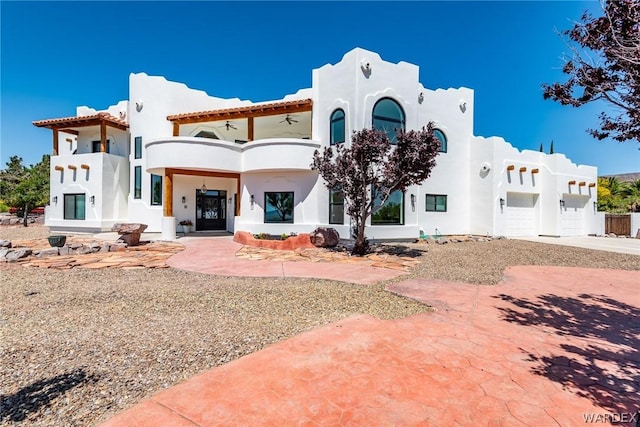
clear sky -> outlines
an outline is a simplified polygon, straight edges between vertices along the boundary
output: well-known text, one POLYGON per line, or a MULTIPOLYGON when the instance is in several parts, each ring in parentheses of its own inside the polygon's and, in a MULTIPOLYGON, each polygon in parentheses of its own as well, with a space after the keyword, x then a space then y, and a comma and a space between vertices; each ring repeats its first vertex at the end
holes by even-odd
POLYGON ((28 166, 53 149, 51 131, 34 127, 31 121, 75 115, 78 104, 102 109, 128 98, 128 73, 139 72, 162 76, 219 97, 235 97, 257 101, 276 100, 311 85, 311 70, 327 63, 337 63, 346 52, 358 46, 379 53, 383 59, 391 62, 406 61, 420 66, 420 82, 429 89, 467 86, 475 90, 475 136, 501 136, 518 148, 537 150, 542 142, 546 152, 552 139, 555 151, 566 154, 574 163, 598 166, 600 175, 640 171, 640 144, 593 140, 584 129, 596 126, 601 105, 591 105, 577 109, 542 99, 541 83, 566 80, 561 72, 562 56, 570 51, 557 32, 570 27, 586 9, 601 15, 598 1, 460 2, 413 1, 409 2, 292 2, 151 2, 12 2, 0 1, 1 25, 1 167, 14 155, 20 156, 28 166))

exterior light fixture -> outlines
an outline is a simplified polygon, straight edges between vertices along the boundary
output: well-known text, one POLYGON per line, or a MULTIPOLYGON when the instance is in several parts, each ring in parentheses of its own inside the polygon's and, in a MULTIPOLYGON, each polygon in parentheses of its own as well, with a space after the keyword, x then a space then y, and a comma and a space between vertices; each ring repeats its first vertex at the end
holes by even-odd
POLYGON ((565 206, 565 201, 562 199, 560 199, 559 202, 561 208, 565 206))
POLYGON ((418 96, 418 101, 421 105, 424 100, 424 93, 422 92, 420 92, 418 96))
POLYGON ((206 194, 207 190, 207 188, 204 180, 203 178, 203 183, 201 188, 200 189, 200 193, 202 194, 206 194))
POLYGON ((54 204, 57 204, 58 200, 58 197, 57 196, 53 196, 52 200, 54 204))
POLYGON ((598 205, 596 200, 595 202, 594 200, 593 204, 594 212, 597 212, 598 205))
POLYGON ((186 197, 184 196, 182 196, 181 201, 183 204, 186 203, 186 197))
POLYGON ((90 201, 92 206, 95 205, 95 195, 93 195, 90 197, 90 201))
POLYGON ((416 199, 416 198, 415 194, 411 194, 410 196, 412 211, 415 211, 416 199))
POLYGON ((501 208, 505 206, 505 200, 504 198, 500 198, 499 200, 500 206, 501 208))

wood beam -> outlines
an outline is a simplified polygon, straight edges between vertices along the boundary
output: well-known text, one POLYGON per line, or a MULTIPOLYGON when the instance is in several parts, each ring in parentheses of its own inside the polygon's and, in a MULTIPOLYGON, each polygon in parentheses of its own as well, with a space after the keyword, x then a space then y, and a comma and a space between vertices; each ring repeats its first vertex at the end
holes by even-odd
POLYGON ((254 139, 254 117, 249 117, 247 118, 248 122, 248 141, 253 141, 254 139))
POLYGON ((106 153, 107 149, 107 145, 106 138, 107 134, 106 129, 106 122, 101 120, 100 125, 100 152, 105 153, 106 153))
POLYGON ((80 132, 72 129, 59 129, 59 131, 65 133, 74 135, 78 136, 80 132))
POLYGON ((164 184, 164 191, 163 208, 165 217, 173 217, 173 205, 172 201, 173 197, 173 173, 171 169, 165 169, 164 184))
POLYGON ((238 176, 237 180, 236 195, 237 193, 236 200, 236 210, 237 216, 240 216, 240 209, 241 203, 240 205, 241 197, 241 181, 240 176, 238 176))
POLYGON ((515 169, 515 166, 513 165, 508 165, 507 167, 507 171, 511 171, 515 169))
POLYGON ((597 185, 594 183, 589 183, 588 187, 589 186, 591 188, 595 187, 597 185))
POLYGON ((56 128, 54 128, 52 129, 53 133, 53 155, 56 156, 58 155, 59 147, 58 133, 58 129, 56 128))
POLYGON ((576 181, 574 180, 570 180, 568 183, 568 185, 575 185, 576 183, 576 181))
POLYGON ((54 167, 55 170, 60 171, 64 171, 64 167, 59 165, 58 165, 54 167))
POLYGON ((91 167, 87 164, 81 164, 81 168, 87 170, 91 169, 89 168, 91 167))
POLYGON ((525 167, 521 167, 519 170, 520 173, 526 172, 527 170, 527 168, 525 167))
POLYGON ((77 168, 75 165, 68 165, 67 167, 70 169, 75 171, 77 168))
POLYGON ((174 122, 173 125, 173 136, 179 136, 179 130, 180 124, 178 122, 174 122))
POLYGON ((586 182, 582 181, 584 182, 579 182, 578 186, 579 185, 581 187, 586 185, 586 182))
POLYGON ((194 170, 175 168, 168 168, 164 171, 177 175, 199 176, 202 177, 211 177, 224 178, 239 179, 241 174, 237 173, 222 172, 208 171, 194 170))
POLYGON ((534 174, 539 173, 539 169, 537 168, 535 168, 531 170, 531 173, 534 174))

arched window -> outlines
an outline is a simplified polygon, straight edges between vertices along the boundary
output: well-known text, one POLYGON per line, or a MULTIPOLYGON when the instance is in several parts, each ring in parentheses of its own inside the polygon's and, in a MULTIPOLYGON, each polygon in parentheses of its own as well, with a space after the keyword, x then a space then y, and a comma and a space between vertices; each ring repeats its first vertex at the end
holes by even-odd
POLYGON ((331 114, 330 121, 330 144, 333 145, 345 142, 345 112, 341 109, 337 109, 331 114))
POLYGON ((390 141, 394 144, 396 143, 396 132, 405 129, 405 115, 400 105, 392 99, 388 98, 382 98, 374 106, 372 116, 372 125, 373 129, 381 130, 386 133, 390 141))
POLYGON ((447 139, 445 135, 442 131, 438 129, 434 129, 433 132, 437 139, 441 142, 441 146, 440 147, 439 152, 447 152, 447 139))

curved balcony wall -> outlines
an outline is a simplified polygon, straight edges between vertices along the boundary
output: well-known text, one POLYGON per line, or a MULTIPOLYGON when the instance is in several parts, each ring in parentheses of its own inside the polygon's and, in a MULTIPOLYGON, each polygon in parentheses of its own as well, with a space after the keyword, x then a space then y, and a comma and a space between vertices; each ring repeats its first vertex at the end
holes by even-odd
POLYGON ((161 175, 164 168, 171 168, 228 172, 236 173, 281 170, 309 170, 314 151, 320 148, 320 143, 308 140, 293 138, 284 138, 256 140, 241 145, 233 142, 203 138, 178 136, 153 140, 146 144, 146 158, 147 172, 161 175))
POLYGON ((286 138, 288 139, 266 139, 253 141, 243 145, 242 172, 272 171, 277 170, 309 170, 312 160, 314 151, 320 148, 320 143, 303 139, 286 138))
POLYGON ((190 137, 169 137, 153 140, 146 144, 146 158, 147 172, 154 174, 162 174, 163 168, 177 168, 201 170, 213 170, 229 172, 239 172, 241 165, 241 146, 232 142, 204 138, 190 137))

